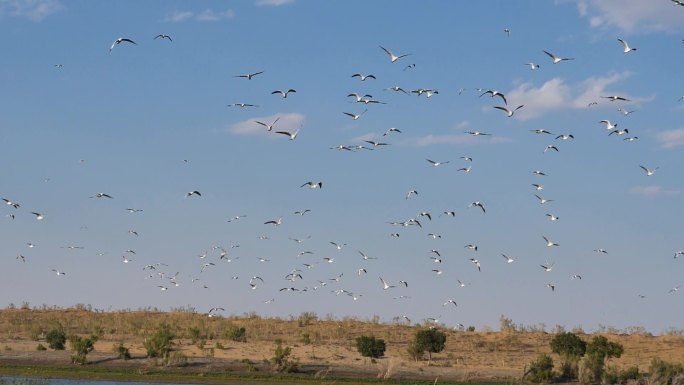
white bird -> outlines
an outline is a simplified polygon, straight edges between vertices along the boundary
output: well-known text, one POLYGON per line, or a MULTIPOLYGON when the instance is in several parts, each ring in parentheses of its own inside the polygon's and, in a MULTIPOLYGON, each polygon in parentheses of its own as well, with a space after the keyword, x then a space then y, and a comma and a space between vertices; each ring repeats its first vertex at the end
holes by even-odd
POLYGON ((684 251, 676 251, 674 254, 674 259, 675 259, 679 256, 684 256, 684 251))
POLYGON ((110 195, 105 193, 97 193, 96 195, 89 197, 92 198, 107 198, 112 199, 114 198, 110 195))
POLYGON ((361 251, 358 251, 360 255, 361 255, 363 260, 379 259, 376 257, 372 257, 368 256, 361 251))
POLYGON ((534 129, 530 131, 536 134, 552 134, 552 133, 544 129, 534 129))
POLYGON ((32 212, 33 215, 35 215, 36 220, 40 220, 39 221, 44 219, 44 214, 37 212, 32 212))
POLYGON ((502 253, 501 255, 505 258, 507 263, 511 263, 515 261, 515 259, 502 253))
POLYGON ((559 246, 559 244, 555 243, 550 240, 545 236, 542 236, 546 243, 546 246, 549 247, 555 246, 559 246))
POLYGON ((169 39, 167 40, 172 41, 172 39, 169 35, 163 34, 159 34, 152 40, 155 40, 159 38, 163 40, 164 39, 169 39))
POLYGON ((196 190, 192 190, 194 191, 187 192, 185 196, 185 197, 189 197, 195 195, 202 197, 200 196, 202 196, 200 192, 196 190))
POLYGON ((3 201, 8 205, 14 207, 12 208, 19 209, 17 208, 21 207, 20 204, 17 203, 9 200, 5 198, 2 198, 3 201))
POLYGON ((534 170, 533 172, 532 170, 533 175, 542 176, 546 176, 546 174, 542 171, 538 170, 534 170))
POLYGON ((263 223, 265 224, 273 224, 274 226, 278 226, 282 224, 282 217, 279 217, 279 218, 275 220, 270 220, 263 223))
POLYGON ((284 135, 289 136, 290 141, 291 140, 295 140, 299 132, 299 129, 298 129, 293 133, 292 133, 284 131, 276 131, 275 133, 284 135))
POLYGON ((470 244, 466 245, 463 247, 471 250, 476 251, 478 250, 478 246, 477 245, 470 244))
POLYGON ((119 37, 114 41, 110 47, 109 51, 111 54, 112 49, 116 46, 124 42, 132 43, 133 44, 138 45, 134 41, 128 38, 119 37))
POLYGON ((228 107, 238 107, 242 108, 249 107, 260 107, 257 105, 251 104, 240 102, 241 103, 237 103, 229 104, 228 107))
POLYGON ((454 299, 450 299, 445 302, 444 302, 442 306, 446 306, 448 304, 454 304, 452 305, 457 306, 457 304, 454 299))
POLYGON ((554 145, 547 145, 544 150, 543 153, 547 153, 546 152, 553 149, 554 150, 557 152, 559 152, 558 148, 554 145))
POLYGON ((496 90, 488 90, 484 92, 479 96, 481 97, 486 94, 490 94, 490 97, 499 96, 504 102, 507 106, 507 101, 504 94, 496 90))
POLYGON ((574 139, 574 136, 571 134, 562 134, 560 135, 559 135, 554 139, 559 140, 557 139, 565 140, 574 139))
POLYGON ((337 250, 343 250, 341 249, 348 244, 345 243, 337 243, 332 241, 328 242, 333 245, 334 245, 337 250))
POLYGON ((66 274, 65 272, 62 272, 56 269, 52 269, 52 271, 56 273, 57 276, 67 275, 66 274))
POLYGON ((540 204, 543 204, 554 201, 550 199, 546 199, 536 194, 534 194, 537 199, 538 199, 540 204))
POLYGON ((554 285, 550 283, 545 285, 547 286, 545 287, 549 287, 552 291, 555 291, 555 285, 554 285))
POLYGON ((418 192, 415 190, 411 190, 407 192, 405 199, 407 199, 414 195, 418 195, 418 192))
POLYGON ((483 203, 479 202, 480 201, 475 201, 470 204, 469 207, 479 207, 484 212, 482 213, 486 213, 485 207, 484 207, 483 203))
POLYGON ((412 54, 403 54, 398 56, 393 54, 392 52, 385 48, 381 46, 379 47, 388 54, 390 57, 391 62, 393 63, 397 61, 399 59, 410 55, 412 54))
POLYGON ((654 175, 655 171, 658 170, 659 167, 653 168, 655 169, 650 169, 645 167, 641 165, 639 167, 645 171, 646 176, 650 176, 654 175))
POLYGON ((300 188, 306 186, 311 189, 321 189, 322 187, 322 182, 316 182, 310 181, 301 185, 300 188))
POLYGON ((381 277, 379 277, 383 285, 383 290, 387 290, 387 289, 396 287, 397 286, 391 285, 390 285, 381 277))
POLYGON ((594 249, 594 252, 606 254, 608 253, 607 250, 606 250, 602 248, 597 248, 599 249, 594 249))
POLYGON ((600 123, 604 123, 606 125, 606 129, 608 130, 612 130, 616 128, 618 125, 617 123, 613 124, 609 121, 611 120, 602 120, 598 122, 600 123))
POLYGON ((523 105, 519 105, 519 106, 512 110, 506 107, 498 106, 494 106, 493 108, 499 109, 506 112, 507 113, 507 117, 511 118, 514 114, 514 112, 523 107, 525 106, 523 105))
POLYGON ((548 261, 546 265, 539 265, 547 272, 551 272, 553 269, 553 264, 549 264, 548 261))
POLYGON ((556 221, 560 218, 558 217, 553 214, 551 214, 547 213, 546 216, 549 217, 550 222, 551 221, 556 221))
POLYGON ((492 134, 482 132, 478 131, 465 131, 464 133, 474 136, 491 136, 492 134))
POLYGON ((461 286, 462 288, 467 286, 468 284, 463 282, 459 280, 457 280, 457 282, 460 288, 461 286))
POLYGON ((574 58, 561 58, 549 52, 545 51, 542 51, 546 54, 552 59, 552 64, 557 64, 561 62, 562 61, 574 60, 574 58))
POLYGON ((539 69, 540 67, 540 65, 538 64, 536 64, 532 62, 528 63, 525 64, 525 65, 530 67, 530 71, 531 70, 539 69))
POLYGON ((611 95, 609 96, 601 96, 601 98, 605 98, 610 100, 611 101, 619 101, 617 100, 624 101, 631 101, 621 96, 615 95, 611 95))
POLYGON ((237 75, 233 77, 245 78, 249 80, 250 80, 255 76, 263 73, 265 71, 260 71, 258 72, 245 74, 243 75, 237 75))
POLYGON ((449 161, 445 161, 439 162, 441 161, 434 161, 429 159, 425 159, 434 166, 436 167, 441 165, 449 163, 449 161))
POLYGON ((288 89, 287 91, 277 90, 276 90, 270 93, 273 94, 278 94, 283 98, 287 98, 288 94, 291 93, 296 93, 296 90, 292 89, 288 89))
POLYGON ((364 75, 360 73, 356 73, 351 76, 352 78, 357 77, 362 81, 366 81, 368 79, 376 79, 376 77, 375 76, 371 74, 367 75, 364 75))
POLYGON ((127 263, 126 264, 130 262, 131 261, 133 260, 129 259, 124 255, 123 257, 122 255, 123 263, 127 263))
POLYGON ((387 136, 389 134, 393 132, 401 133, 403 132, 398 129, 393 127, 390 127, 383 135, 383 136, 387 136))
POLYGON ((260 121, 255 121, 255 123, 259 124, 267 128, 268 131, 272 131, 273 128, 280 118, 281 117, 277 117, 273 122, 271 125, 270 123, 270 125, 260 121))
POLYGON ((580 279, 581 281, 582 277, 582 276, 578 274, 574 274, 571 276, 571 280, 578 279, 580 279))
POLYGON ((636 51, 636 48, 630 48, 627 42, 624 40, 620 38, 617 38, 618 41, 622 44, 624 53, 628 53, 632 51, 636 51))
POLYGON ((347 113, 349 112, 343 112, 344 114, 349 116, 352 117, 353 120, 358 120, 363 114, 367 112, 367 109, 364 110, 364 111, 359 114, 347 113))
POLYGON ((534 188, 535 186, 535 190, 543 190, 544 188, 544 186, 540 184, 531 184, 534 188))
POLYGON ((471 262, 477 267, 478 271, 481 271, 481 267, 480 262, 478 259, 470 258, 469 261, 471 262))
POLYGON ((402 92, 408 95, 408 92, 404 90, 404 89, 399 86, 393 86, 391 87, 385 88, 385 90, 391 90, 397 92, 402 92))

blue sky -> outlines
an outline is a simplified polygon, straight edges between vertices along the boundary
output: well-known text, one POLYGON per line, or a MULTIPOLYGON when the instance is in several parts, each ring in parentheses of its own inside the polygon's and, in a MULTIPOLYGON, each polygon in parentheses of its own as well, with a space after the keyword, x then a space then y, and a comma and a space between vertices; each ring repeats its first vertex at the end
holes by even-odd
POLYGON ((405 314, 415 322, 435 317, 446 325, 497 326, 501 313, 521 324, 586 328, 642 326, 655 333, 682 326, 682 294, 671 290, 684 283, 677 251, 684 249, 681 221, 684 132, 680 67, 684 26, 684 8, 669 1, 606 0, 449 2, 195 1, 102 2, 43 0, 0 0, 0 112, 0 196, 21 206, 1 205, 0 305, 18 304, 70 306, 82 302, 104 309, 193 306, 200 312, 220 305, 227 315, 253 311, 269 316, 297 315, 303 311, 364 318, 379 315, 384 322, 405 314), (511 118, 493 106, 505 106, 500 98, 479 95, 488 90, 503 92, 511 109, 524 104, 511 118), (347 95, 354 92, 382 103, 359 103, 347 95), (543 50, 572 60, 554 64, 543 50), (380 46, 405 56, 393 63, 380 46), (330 148, 359 145, 373 148, 350 151, 330 148), (301 280, 284 279, 293 269, 300 269, 301 280), (417 219, 423 227, 389 224, 417 219), (274 131, 299 131, 295 141, 274 131), (320 190, 300 186, 309 181, 324 183, 320 190), (419 89, 438 90, 430 97, 410 92, 419 89), (272 133, 254 121, 271 123, 278 118, 272 133), (365 81, 350 77, 355 72, 376 77, 365 81), (296 89, 284 99, 271 91, 296 89), (121 36, 138 44, 124 43, 108 49, 121 36), (638 50, 625 53, 617 38, 638 50), (600 120, 618 124, 613 135, 600 120), (357 121, 344 114, 366 111, 357 121), (395 287, 384 291, 379 276, 395 287), (249 80, 235 76, 263 71, 249 80), (400 85, 409 95, 386 89, 400 85), (279 227, 263 223, 282 217, 279 227), (575 139, 554 139, 561 134, 572 134, 575 139), (483 202, 486 214, 470 203, 483 202), (657 170, 649 177, 639 166, 657 170), (105 192, 114 199, 89 197, 105 192), (544 236, 561 246, 547 247, 544 236), (630 101, 608 101, 613 94, 630 101), (259 107, 229 107, 238 102, 259 107), (401 131, 382 136, 391 126, 401 131), (366 141, 390 144, 374 148, 366 141), (434 167, 426 159, 447 163, 434 167), (330 242, 347 244, 339 251, 330 242), (540 204, 535 194, 552 202, 540 204), (492 134, 475 137, 466 131, 492 134), (502 252, 516 260, 507 264, 502 252), (442 306, 450 298, 459 305, 442 306), (168 34, 173 41, 153 37, 168 34), (548 273, 539 265, 554 265, 548 273), (39 222, 31 212, 46 216, 39 222), (546 129, 553 135, 531 132, 546 129))

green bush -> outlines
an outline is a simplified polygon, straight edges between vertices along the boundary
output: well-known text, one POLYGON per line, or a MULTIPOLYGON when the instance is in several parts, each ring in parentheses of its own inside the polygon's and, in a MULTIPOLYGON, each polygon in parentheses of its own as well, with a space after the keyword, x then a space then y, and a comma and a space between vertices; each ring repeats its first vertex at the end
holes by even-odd
POLYGON ((649 383, 653 385, 675 385, 684 381, 684 366, 679 363, 673 363, 665 361, 659 358, 652 358, 649 368, 649 383), (674 380, 679 379, 679 382, 674 380))
POLYGON ((271 360, 276 366, 277 371, 283 373, 290 373, 298 371, 298 362, 290 360, 289 357, 291 353, 291 347, 282 347, 282 342, 279 338, 276 341, 276 347, 274 352, 274 356, 271 360))
POLYGON ((131 359, 131 356, 128 348, 125 347, 121 341, 117 346, 116 343, 113 347, 113 351, 117 354, 117 358, 126 360, 131 359))
POLYGON ((608 341, 607 337, 601 336, 595 336, 589 344, 587 345, 585 361, 585 366, 588 370, 591 377, 592 382, 602 382, 606 360, 614 357, 619 358, 625 350, 622 345, 618 343, 608 341))
POLYGON ((566 381, 577 379, 579 370, 578 365, 580 358, 585 354, 587 346, 586 342, 573 333, 569 332, 556 334, 550 342, 550 346, 553 353, 558 354, 561 358, 559 379, 566 381))
POLYGON ((37 351, 46 351, 47 349, 43 344, 39 343, 36 348, 37 351))
POLYGON ((409 343, 407 347, 407 352, 410 358, 415 360, 416 362, 423 359, 425 354, 425 350, 414 341, 414 342, 409 343))
POLYGON ((98 338, 97 336, 93 335, 89 337, 81 337, 77 335, 72 335, 68 338, 74 353, 71 357, 72 363, 83 365, 87 362, 86 359, 88 353, 94 350, 94 345, 98 338))
POLYGON ((373 336, 358 336, 356 340, 357 351, 364 357, 378 358, 383 356, 386 348, 384 339, 377 339, 373 336))
POLYGON ((158 357, 168 359, 172 346, 175 335, 172 333, 168 324, 161 324, 158 328, 154 335, 148 338, 144 341, 143 345, 147 352, 147 357, 153 358, 158 357))
POLYGON ((223 334, 224 338, 234 341, 239 342, 246 342, 246 330, 244 327, 230 326, 224 330, 223 334))
POLYGON ((554 366, 552 358, 548 355, 544 354, 540 354, 536 360, 531 362, 529 368, 524 375, 529 381, 538 383, 543 382, 548 382, 552 381, 554 377, 553 372, 553 368, 554 366))
POLYGON ((65 343, 67 339, 66 333, 61 327, 50 330, 46 336, 46 340, 50 349, 57 350, 65 350, 65 343))

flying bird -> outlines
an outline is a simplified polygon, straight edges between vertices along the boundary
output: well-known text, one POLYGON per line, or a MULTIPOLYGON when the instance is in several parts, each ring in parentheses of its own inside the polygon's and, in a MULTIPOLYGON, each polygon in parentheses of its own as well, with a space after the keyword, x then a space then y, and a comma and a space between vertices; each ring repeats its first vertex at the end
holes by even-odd
POLYGON ((482 213, 486 213, 485 207, 484 207, 483 203, 479 202, 480 201, 475 201, 470 204, 469 207, 478 207, 484 212, 482 213))
POLYGON ((196 190, 188 192, 187 192, 185 196, 185 197, 189 197, 194 195, 201 196, 202 196, 200 192, 196 190))
POLYGON ((499 96, 504 102, 507 106, 507 101, 504 94, 498 91, 494 90, 488 90, 484 92, 479 96, 481 97, 486 94, 490 94, 490 97, 499 96))
POLYGON ((163 34, 159 34, 153 39, 155 40, 159 38, 163 40, 164 39, 169 39, 167 40, 172 41, 172 39, 169 35, 163 34))
POLYGON ((291 93, 296 93, 296 90, 292 89, 288 89, 287 91, 280 90, 276 90, 270 93, 273 94, 278 94, 283 98, 287 98, 288 94, 291 93))
POLYGON ((653 168, 655 169, 650 169, 645 167, 641 165, 639 167, 645 171, 646 176, 650 176, 654 175, 655 171, 658 170, 659 167, 653 168))
POLYGON ((254 77, 258 75, 263 73, 265 71, 258 71, 260 72, 250 73, 241 75, 237 75, 233 77, 245 78, 249 80, 250 80, 254 77))
POLYGON ((574 58, 564 58, 558 57, 555 55, 547 51, 542 51, 546 54, 552 59, 552 64, 557 64, 561 62, 562 61, 574 60, 574 58))
POLYGON ((273 128, 280 118, 281 117, 277 117, 271 124, 267 124, 263 122, 259 121, 255 121, 255 123, 256 123, 263 126, 267 128, 268 131, 272 131, 273 128))
POLYGON ((532 62, 528 63, 525 64, 525 65, 530 67, 530 71, 531 70, 539 69, 540 67, 540 65, 538 64, 536 64, 532 62))
POLYGON ((322 187, 322 182, 316 182, 310 181, 301 185, 300 188, 306 186, 307 186, 311 189, 321 189, 322 187))
POLYGON ((399 59, 410 55, 412 54, 403 54, 398 56, 393 54, 392 52, 385 48, 381 46, 380 47, 381 49, 390 56, 391 63, 393 63, 397 61, 399 59))
POLYGON ((388 284, 382 277, 379 277, 381 281, 383 286, 383 290, 385 290, 396 287, 396 286, 388 284))
POLYGON ((284 131, 277 131, 274 133, 285 135, 289 137, 289 140, 295 140, 299 132, 299 129, 298 129, 293 133, 292 133, 284 131))
POLYGON ((620 38, 617 38, 618 41, 622 44, 624 53, 628 53, 632 51, 636 51, 636 48, 631 48, 626 41, 620 38))
POLYGON ((89 197, 92 198, 107 198, 112 199, 114 198, 110 195, 105 193, 97 193, 96 195, 89 197))
POLYGON ((434 166, 436 167, 442 165, 449 163, 449 161, 434 161, 429 159, 425 159, 434 166))
POLYGON ((555 246, 559 246, 559 244, 555 243, 549 239, 545 236, 542 236, 546 243, 546 246, 549 247, 555 246))
POLYGON ((376 77, 375 76, 371 74, 367 75, 364 75, 360 73, 356 73, 351 76, 352 78, 357 77, 362 81, 366 81, 368 79, 376 79, 376 77))
POLYGON ((611 101, 619 101, 617 100, 624 101, 630 101, 630 99, 627 99, 621 96, 615 95, 612 95, 608 96, 601 96, 601 98, 605 98, 610 100, 611 101))
POLYGON ((393 127, 390 127, 383 135, 383 136, 387 136, 389 134, 393 132, 401 133, 403 132, 398 129, 393 127))
POLYGON ((342 113, 349 116, 354 120, 358 120, 361 116, 367 112, 367 109, 364 110, 364 111, 359 114, 356 114, 345 112, 342 113))
POLYGON ((498 106, 496 106, 492 107, 503 111, 506 112, 507 116, 509 118, 513 116, 515 111, 525 106, 523 105, 519 105, 519 106, 512 110, 506 107, 498 106))
POLYGON ((116 46, 124 42, 131 43, 137 45, 134 41, 128 38, 119 37, 114 41, 110 47, 109 51, 111 54, 112 49, 116 46))
POLYGON ((259 107, 258 105, 250 104, 240 102, 242 103, 237 103, 229 104, 228 107, 238 107, 242 108, 251 107, 259 107))

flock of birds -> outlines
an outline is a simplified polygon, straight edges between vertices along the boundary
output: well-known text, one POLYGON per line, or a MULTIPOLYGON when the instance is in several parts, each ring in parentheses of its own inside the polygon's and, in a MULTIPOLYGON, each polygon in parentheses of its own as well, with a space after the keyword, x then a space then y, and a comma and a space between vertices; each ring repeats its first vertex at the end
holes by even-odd
MULTIPOLYGON (((370 255, 359 247, 352 251, 359 265, 352 270, 338 271, 331 267, 326 269, 330 274, 316 272, 320 265, 335 266, 340 259, 352 259, 344 252, 353 246, 337 240, 329 240, 329 250, 316 250, 304 248, 311 236, 303 238, 286 238, 301 248, 294 260, 292 268, 279 274, 279 278, 232 269, 231 279, 241 281, 245 290, 261 292, 265 304, 274 303, 282 295, 301 294, 320 291, 359 302, 367 293, 354 288, 354 279, 374 279, 377 291, 393 292, 392 300, 408 300, 412 289, 411 272, 407 272, 405 277, 389 279, 381 274, 378 262, 382 257, 370 255), (266 282, 277 280, 265 289, 266 282), (324 253, 325 257, 316 257, 320 253, 324 253)), ((208 270, 223 269, 223 264, 236 264, 238 260, 248 258, 241 252, 239 243, 235 242, 228 246, 218 244, 198 253, 197 271, 183 273, 177 272, 166 261, 142 262, 149 258, 137 255, 135 250, 128 249, 120 253, 121 263, 138 268, 142 271, 141 279, 149 280, 151 287, 168 294, 188 283, 209 289, 211 284, 202 278, 208 270)), ((454 219, 458 214, 456 210, 446 209, 441 212, 420 211, 414 217, 382 224, 400 230, 388 230, 391 238, 402 238, 402 231, 426 231, 426 237, 437 243, 444 235, 425 229, 432 221, 454 219)), ((382 140, 364 140, 360 143, 334 145, 329 149, 348 152, 371 151, 379 152, 392 145, 391 138, 404 134, 400 128, 390 127, 381 133, 382 140)), ((533 169, 530 195, 537 199, 539 205, 547 210, 545 216, 551 224, 560 218, 552 209, 554 200, 542 195, 546 187, 542 182, 547 172, 533 169)), ((492 108, 503 112, 507 118, 514 118, 517 111, 531 106, 509 104, 505 94, 495 89, 475 89, 473 96, 498 102, 492 108)), ((353 121, 363 119, 364 115, 376 106, 389 103, 362 92, 351 92, 346 96, 352 103, 363 108, 360 112, 341 112, 353 121)), ((425 269, 437 276, 446 275, 444 265, 447 259, 443 251, 436 247, 425 251, 425 269)), ((417 64, 407 61, 414 56, 410 53, 398 53, 380 45, 376 54, 385 56, 389 65, 402 66, 404 71, 415 71, 417 64)), ((291 130, 279 129, 280 116, 271 121, 253 120, 255 126, 262 127, 265 132, 284 136, 292 141, 297 139, 301 129, 291 130)), ((479 257, 481 247, 471 242, 463 246, 474 271, 481 272, 496 261, 479 257)), ((570 133, 553 134, 545 129, 533 129, 532 134, 551 137, 555 142, 543 148, 543 153, 560 152, 558 143, 575 140, 575 136, 570 133)), ((630 135, 630 131, 607 119, 595 123, 604 126, 609 137, 621 137, 626 142, 635 142, 639 137, 630 135)), ((436 89, 405 89, 395 84, 382 90, 418 97, 431 98, 441 93, 436 89)), ((448 291, 434 301, 443 308, 458 308, 458 300, 454 291, 448 291)), ((12 197, 2 197, 8 209, 6 216, 11 221, 23 210, 22 205, 12 197)), ((592 101, 587 108, 603 103, 630 103, 629 99, 620 95, 602 95, 600 100, 592 101)), ((286 227, 287 217, 281 216, 260 221, 265 230, 286 227)), ((541 50, 550 60, 551 65, 571 65, 575 58, 559 56, 546 50, 541 50)), ((364 83, 379 82, 380 75, 356 72, 350 75, 350 79, 364 83)), ((482 201, 471 201, 465 209, 488 216, 487 204, 482 201)), ((265 74, 265 70, 232 75, 240 81, 255 81, 265 74)), ((319 180, 300 181, 300 189, 323 190, 327 184, 319 180)), ((465 155, 460 157, 463 166, 456 169, 457 173, 471 174, 474 159, 465 155)), ((138 45, 132 38, 118 37, 110 46, 109 53, 126 45, 138 45)), ((556 275, 548 274, 547 290, 554 292, 564 285, 556 275)), ((283 98, 296 97, 296 88, 274 89, 270 94, 283 98)), ((562 246, 543 233, 538 240, 550 250, 562 246)), ((625 55, 633 55, 637 50, 619 37, 617 41, 625 55)), ((450 160, 424 158, 431 167, 444 167, 450 164, 450 160)), ((449 285, 454 288, 465 288, 471 284, 450 275, 449 285)), ((227 106, 242 109, 257 108, 259 104, 235 101, 227 106)), ((115 201, 114 193, 98 192, 88 198, 115 201)), ((514 265, 519 259, 501 251, 501 264, 514 265)), ((649 165, 639 165, 645 176, 653 177, 659 168, 649 165)), ((211 318, 227 311, 222 306, 214 306, 205 313, 211 318)), ((547 261, 538 265, 542 273, 552 273, 555 263, 547 261)), ((403 193, 404 200, 419 199, 420 193, 416 188, 403 193)), ((69 273, 56 266, 50 271, 60 279, 69 277, 69 273)), ((201 191, 193 190, 185 193, 185 199, 203 199, 201 191)), ((29 253, 21 253, 15 257, 18 263, 31 263, 29 253)), ((249 216, 242 214, 230 218, 225 221, 237 225, 249 216)), ((292 215, 302 217, 311 215, 311 209, 292 211, 292 215)), ((136 215, 144 215, 144 209, 125 207, 126 212, 136 215)), ((172 36, 160 34, 153 39, 173 43, 172 36)), ((488 136, 493 134, 477 131, 463 131, 475 137, 488 136)), ((582 281, 582 274, 574 272, 566 276, 571 280, 582 281)), ((39 222, 47 217, 39 211, 29 211, 39 222)), ((254 257, 257 264, 268 264, 272 259, 265 257, 254 257)), ((540 64, 531 62, 522 64, 535 71, 541 68, 540 64)), ((635 112, 621 107, 617 110, 625 117, 635 112)), ((424 318, 427 322, 440 323, 441 316, 424 318)), ((684 250, 676 250, 673 259, 684 257, 684 250)), ((610 253, 602 248, 596 248, 593 252, 603 255, 610 253)), ((127 233, 136 238, 144 236, 132 229, 127 233)), ((62 246, 71 250, 83 249, 77 245, 62 246)), ((396 316, 411 323, 407 314, 396 316)), ((671 288, 669 293, 676 293, 682 285, 671 288)), ((29 242, 25 246, 31 250, 38 246, 29 242)), ((270 236, 263 234, 258 236, 260 240, 267 240, 270 236)), ((512 32, 506 27, 504 34, 509 38, 512 32)), ((462 94, 467 91, 462 88, 457 93, 462 94)))

